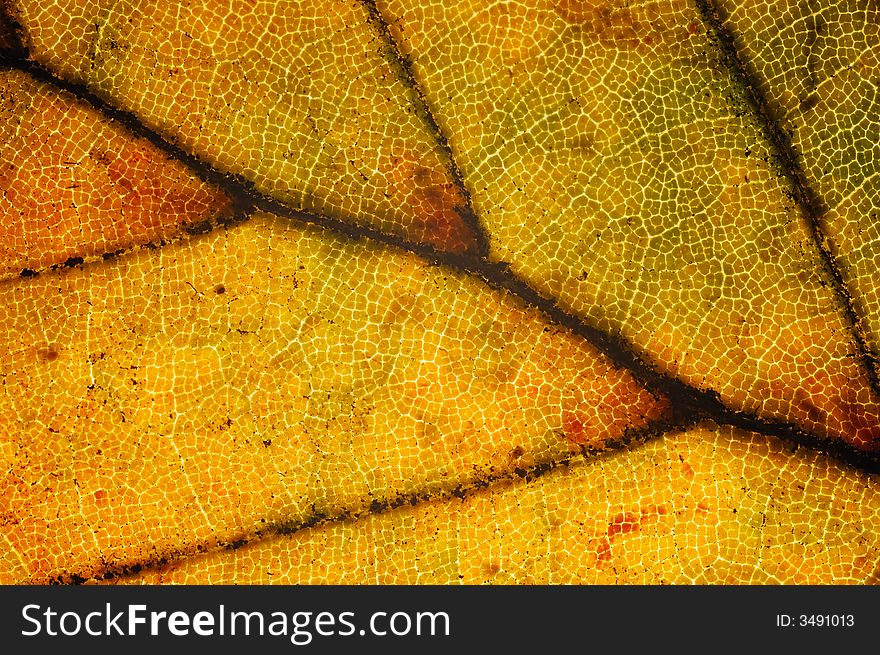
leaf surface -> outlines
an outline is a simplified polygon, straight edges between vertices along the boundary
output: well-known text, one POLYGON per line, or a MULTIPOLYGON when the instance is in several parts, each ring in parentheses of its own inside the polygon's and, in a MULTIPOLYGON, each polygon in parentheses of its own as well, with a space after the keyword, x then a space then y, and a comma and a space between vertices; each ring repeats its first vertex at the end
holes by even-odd
POLYGON ((650 394, 580 339, 543 321, 537 312, 476 280, 427 265, 413 255, 360 244, 263 214, 244 223, 154 251, 144 250, 81 269, 68 269, 6 283, 0 290, 4 384, 0 398, 4 452, 3 501, 6 539, 28 566, 20 580, 72 579, 104 573, 108 561, 114 570, 260 535, 267 522, 307 522, 431 492, 485 483, 516 468, 553 461, 586 448, 597 450, 662 416, 666 402, 650 394))
POLYGON ((177 237, 184 227, 203 225, 231 215, 230 201, 222 191, 205 184, 178 162, 169 159, 145 139, 133 140, 130 134, 66 92, 58 92, 18 71, 3 71, 0 76, 3 89, 0 110, 0 153, 3 194, 0 198, 0 277, 16 276, 24 269, 34 272, 69 261, 73 264, 97 258, 109 253, 177 237))
POLYGON ((410 102, 413 92, 405 87, 377 41, 363 6, 351 0, 255 3, 244 0, 208 4, 117 2, 83 3, 65 0, 55 4, 22 2, 12 8, 37 59, 70 80, 84 83, 120 108, 130 110, 176 143, 229 173, 243 176, 258 189, 300 208, 340 215, 443 249, 466 251, 475 247, 475 237, 463 217, 465 202, 430 134, 410 102))
POLYGON ((640 3, 531 0, 517 3, 379 0, 389 24, 423 80, 472 190, 475 208, 488 226, 492 258, 510 262, 512 270, 567 308, 605 329, 624 335, 663 369, 697 387, 712 389, 732 406, 787 421, 872 449, 876 446, 878 405, 818 253, 783 176, 735 78, 720 64, 718 50, 696 7, 685 0, 640 3))
POLYGON ((806 10, 800 4, 701 0, 628 3, 612 0, 223 2, 206 5, 91 2, 0 2, 0 335, 0 581, 75 582, 121 577, 150 582, 866 582, 876 579, 880 410, 875 362, 877 314, 874 63, 876 11, 869 2, 806 10))
POLYGON ((880 352, 880 238, 878 214, 880 199, 880 10, 876 2, 849 0, 821 5, 783 0, 775 2, 718 3, 728 16, 729 23, 739 36, 742 49, 756 73, 757 79, 797 151, 801 153, 805 171, 822 204, 829 243, 837 254, 874 353, 880 352), (756 14, 768 17, 759 23, 751 17, 756 14))
POLYGON ((390 583, 599 584, 863 583, 877 579, 876 563, 880 552, 880 503, 876 477, 852 472, 815 453, 792 452, 776 439, 707 426, 671 435, 625 452, 560 468, 536 478, 503 482, 463 499, 440 499, 348 522, 273 537, 238 549, 201 556, 134 576, 128 583, 341 583, 386 584, 390 583))

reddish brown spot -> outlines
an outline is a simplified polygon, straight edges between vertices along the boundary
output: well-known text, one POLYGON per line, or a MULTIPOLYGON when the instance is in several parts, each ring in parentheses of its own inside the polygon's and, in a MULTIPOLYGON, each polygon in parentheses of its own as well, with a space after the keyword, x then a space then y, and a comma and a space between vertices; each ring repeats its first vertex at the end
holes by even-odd
POLYGON ((851 434, 853 444, 857 447, 871 451, 880 450, 880 417, 875 406, 840 402, 843 418, 843 430, 845 434, 851 434))
POLYGON ((48 348, 38 351, 38 355, 40 359, 47 362, 51 362, 57 360, 60 355, 58 349, 53 346, 48 347, 48 348))
MULTIPOLYGON (((441 251, 463 253, 475 252, 477 247, 477 240, 474 233, 454 208, 448 210, 444 208, 430 212, 424 216, 423 240, 441 251)), ((423 205, 435 208, 441 203, 428 200, 423 205)))
POLYGON ((596 550, 596 553, 598 561, 606 561, 611 559, 611 546, 610 542, 608 538, 602 538, 596 550))
POLYGON ((631 379, 614 371, 607 371, 602 385, 597 386, 594 379, 588 376, 575 378, 572 382, 592 389, 589 393, 585 392, 582 398, 574 402, 567 402, 563 405, 561 428, 563 437, 577 447, 586 446, 598 450, 605 449, 608 440, 615 439, 629 428, 642 425, 649 420, 660 418, 668 412, 669 403, 665 397, 655 397, 631 379))
POLYGON ((227 291, 226 290, 225 286, 221 284, 222 285, 218 285, 215 289, 215 293, 219 295, 223 294, 227 291))
POLYGON ((700 30, 700 23, 697 21, 692 21, 688 26, 688 33, 691 35, 696 35, 700 30))
POLYGON ((615 515, 608 527, 607 533, 609 538, 619 534, 623 534, 637 530, 639 526, 640 516, 632 512, 624 512, 615 515))
POLYGON ((93 494, 96 501, 99 502, 105 501, 107 497, 107 493, 103 490, 100 489, 96 491, 93 494))
POLYGON ((573 412, 565 412, 563 415, 562 429, 566 439, 576 444, 585 445, 589 443, 590 439, 588 428, 573 412))
POLYGON ((511 452, 511 456, 515 459, 519 459, 520 458, 525 454, 525 450, 520 446, 516 446, 511 452))
POLYGON ((169 162, 148 150, 150 146, 142 141, 126 145, 117 153, 92 154, 96 159, 106 165, 109 180, 122 191, 124 213, 135 218, 131 227, 137 232, 165 225, 173 226, 191 219, 215 215, 230 210, 230 201, 223 193, 206 185, 192 186, 188 179, 170 168, 169 162))
POLYGON ((708 503, 704 501, 697 502, 696 511, 703 514, 708 514, 710 509, 708 503))
POLYGON ((658 45, 675 46, 686 34, 687 27, 677 21, 680 11, 679 2, 658 2, 632 6, 607 0, 554 0, 553 7, 557 14, 567 22, 580 28, 583 38, 596 41, 610 48, 649 50, 658 45))
POLYGON ((416 153, 404 151, 391 155, 383 161, 381 171, 386 178, 392 201, 402 208, 408 208, 413 223, 404 227, 408 236, 443 251, 463 253, 476 251, 477 237, 463 217, 463 209, 466 205, 463 197, 453 182, 449 173, 444 168, 424 166, 416 153))
POLYGON ((776 381, 770 383, 769 396, 774 402, 774 411, 787 411, 797 422, 811 431, 833 438, 839 438, 862 450, 873 452, 880 450, 880 400, 872 391, 858 361, 847 360, 820 367, 814 366, 815 354, 822 352, 824 342, 833 337, 827 326, 818 316, 809 323, 787 329, 780 338, 786 350, 779 360, 786 363, 786 369, 780 363, 777 370, 782 372, 793 371, 798 375, 795 388, 783 381, 785 375, 775 372, 776 381))
POLYGON ((486 562, 483 567, 485 574, 489 576, 493 576, 500 572, 501 568, 500 564, 496 562, 486 562))
MULTIPOLYGON (((800 422, 810 429, 829 436, 840 438, 865 451, 876 452, 880 449, 880 407, 875 396, 864 388, 859 389, 858 384, 868 384, 862 380, 854 381, 849 372, 817 370, 801 375, 799 387, 792 392, 779 382, 770 384, 774 397, 791 398, 791 404, 802 417, 800 422)), ((791 358, 799 357, 798 353, 792 353, 791 358)))
POLYGON ((113 183, 121 187, 127 191, 132 191, 142 180, 137 179, 135 175, 139 168, 138 164, 144 160, 143 154, 137 150, 126 148, 127 152, 121 152, 119 156, 112 159, 107 169, 108 175, 113 183))
POLYGON ((694 471, 692 467, 688 462, 683 460, 681 464, 681 467, 683 475, 689 478, 694 478, 694 471))
POLYGON ((10 90, 16 120, 20 120, 24 144, 14 160, 0 165, 0 185, 11 208, 20 219, 0 222, 0 244, 6 245, 12 255, 0 267, 0 271, 38 270, 57 264, 77 264, 91 256, 106 254, 178 233, 181 225, 209 219, 229 209, 230 202, 221 191, 195 178, 180 164, 163 154, 145 139, 135 140, 115 126, 99 120, 99 114, 77 103, 68 103, 47 89, 29 82, 10 90), (82 154, 82 142, 93 140, 102 144, 82 154), (52 175, 34 174, 49 171, 52 175))
POLYGON ((664 515, 668 513, 668 510, 665 505, 650 505, 640 510, 640 513, 642 518, 642 522, 647 518, 664 515))

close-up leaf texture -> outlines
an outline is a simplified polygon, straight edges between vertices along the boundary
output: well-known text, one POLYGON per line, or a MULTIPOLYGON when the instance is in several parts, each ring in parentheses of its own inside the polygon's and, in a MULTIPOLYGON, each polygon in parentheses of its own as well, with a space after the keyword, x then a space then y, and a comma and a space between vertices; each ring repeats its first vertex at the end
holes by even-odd
POLYGON ((1 1, 0 15, 0 583, 539 583, 865 584, 880 581, 880 4, 873 0, 168 0, 158 3, 110 0, 1 1))

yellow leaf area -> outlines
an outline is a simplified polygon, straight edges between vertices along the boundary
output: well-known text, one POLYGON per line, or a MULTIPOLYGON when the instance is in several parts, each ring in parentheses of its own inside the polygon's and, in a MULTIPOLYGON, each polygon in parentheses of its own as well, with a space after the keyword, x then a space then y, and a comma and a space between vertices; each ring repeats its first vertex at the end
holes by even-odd
POLYGON ((864 321, 870 348, 880 353, 880 160, 880 8, 869 0, 844 0, 820 5, 789 0, 732 2, 724 0, 718 4, 728 15, 729 24, 740 35, 743 51, 755 69, 786 130, 791 133, 793 144, 803 155, 806 171, 828 211, 825 217, 831 245, 839 255, 848 283, 864 321))
POLYGON ((0 287, 2 502, 4 548, 2 579, 7 582, 64 580, 254 537, 271 524, 362 511, 374 503, 483 484, 518 468, 558 460, 584 448, 597 449, 660 416, 665 406, 573 334, 548 326, 539 314, 477 280, 434 267, 412 255, 352 242, 262 214, 246 223, 153 251, 143 250, 108 262, 7 283, 0 287))
POLYGON ((728 404, 844 439, 862 448, 876 448, 880 413, 810 236, 788 196, 787 183, 769 162, 772 155, 730 76, 718 64, 718 51, 693 5, 685 0, 639 2, 564 0, 525 0, 500 4, 492 0, 377 1, 423 83, 471 189, 474 206, 489 230, 492 258, 505 261, 529 283, 604 329, 624 335, 664 370, 699 388, 716 390, 728 404))
POLYGON ((778 440, 755 434, 705 427, 667 436, 630 450, 561 468, 534 479, 505 482, 462 499, 440 500, 271 538, 235 550, 199 556, 122 580, 140 583, 502 583, 811 583, 860 583, 876 580, 880 543, 880 498, 876 477, 853 472, 818 454, 801 451, 793 453, 778 440))
POLYGON ((437 151, 432 136, 409 102, 411 95, 383 54, 363 7, 354 0, 315 2, 137 2, 62 0, 58 2, 11 3, 14 16, 23 24, 35 57, 69 79, 84 82, 119 108, 131 110, 174 142, 228 172, 244 176, 260 190, 299 208, 344 216, 444 250, 466 251, 475 247, 474 234, 461 217, 465 201, 448 173, 449 162, 437 151))
POLYGON ((183 165, 168 159, 143 139, 134 140, 126 131, 67 93, 58 92, 20 72, 5 71, 0 72, 0 215, 0 278, 16 275, 24 269, 36 271, 74 259, 78 262, 100 258, 106 253, 177 237, 184 225, 195 225, 229 214, 229 202, 225 195, 196 179, 183 165))

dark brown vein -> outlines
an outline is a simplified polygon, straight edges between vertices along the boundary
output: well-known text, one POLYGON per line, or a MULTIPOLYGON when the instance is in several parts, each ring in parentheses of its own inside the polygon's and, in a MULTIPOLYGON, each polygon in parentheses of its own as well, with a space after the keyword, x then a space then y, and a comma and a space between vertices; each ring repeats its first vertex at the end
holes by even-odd
POLYGON ((367 498, 358 506, 341 508, 330 512, 322 512, 313 506, 312 513, 301 519, 266 522, 259 528, 231 536, 216 542, 195 544, 187 548, 170 549, 136 561, 105 561, 88 569, 56 573, 49 580, 49 584, 77 584, 128 577, 145 571, 158 569, 194 557, 225 550, 236 550, 276 536, 291 535, 305 530, 347 521, 356 521, 405 506, 415 506, 428 502, 467 498, 480 491, 519 481, 530 483, 557 469, 587 464, 623 451, 630 451, 652 440, 674 431, 684 430, 695 425, 696 420, 680 424, 656 422, 637 430, 629 429, 619 439, 607 441, 603 450, 582 446, 580 451, 558 459, 549 458, 526 467, 511 466, 507 471, 484 470, 448 486, 393 493, 385 498, 367 498))
POLYGON ((465 204, 460 213, 461 218, 471 229, 475 236, 477 244, 477 254, 485 258, 489 252, 489 236, 473 207, 470 193, 461 170, 453 153, 447 137, 440 126, 415 75, 411 59, 403 53, 391 32, 390 26, 375 4, 375 0, 359 0, 366 10, 372 26, 381 40, 386 61, 389 62, 400 80, 409 92, 409 100, 419 117, 428 129, 446 160, 449 174, 459 192, 465 200, 465 204))
POLYGON ((0 0, 0 53, 4 56, 16 58, 22 58, 27 56, 27 50, 24 38, 24 31, 21 26, 8 9, 6 0, 0 0))
POLYGON ((789 134, 782 128, 779 120, 761 86, 759 76, 738 44, 735 34, 728 26, 726 16, 715 0, 694 0, 698 11, 721 55, 721 60, 730 73, 775 155, 779 169, 788 181, 791 197, 800 210, 802 219, 818 252, 836 301, 854 341, 859 359, 874 393, 880 397, 880 378, 878 374, 878 356, 869 348, 861 314, 856 308, 857 303, 847 286, 841 267, 830 248, 824 220, 828 210, 823 200, 812 187, 801 163, 801 156, 795 148, 789 134))
MULTIPOLYGON (((880 472, 880 453, 870 453, 860 450, 840 439, 830 439, 809 433, 790 423, 766 420, 752 413, 727 407, 715 391, 696 388, 677 378, 657 370, 648 355, 620 335, 611 333, 588 323, 583 318, 560 307, 554 299, 545 297, 510 270, 506 263, 492 262, 483 257, 439 251, 429 245, 411 242, 399 236, 334 217, 295 209, 258 191, 252 183, 241 176, 222 172, 198 157, 187 152, 141 122, 135 114, 112 106, 83 85, 64 80, 36 62, 0 57, 0 67, 25 71, 39 80, 70 93, 128 129, 133 135, 147 140, 160 150, 190 168, 198 177, 223 189, 233 200, 237 216, 248 216, 255 210, 261 210, 304 223, 316 225, 358 243, 377 243, 413 254, 434 265, 448 268, 452 272, 478 276, 494 289, 503 289, 523 303, 540 311, 551 323, 565 327, 581 337, 602 353, 618 368, 625 369, 651 392, 667 396, 673 409, 674 421, 709 419, 718 423, 777 437, 793 444, 823 452, 857 469, 867 472, 880 472)), ((26 271, 23 275, 30 276, 34 272, 26 271)))
POLYGON ((178 232, 160 239, 134 244, 124 245, 114 250, 91 256, 73 256, 64 261, 42 268, 24 268, 17 275, 13 273, 0 276, 0 284, 19 278, 29 278, 52 272, 70 268, 76 268, 85 265, 105 261, 146 249, 153 250, 183 242, 194 236, 208 233, 218 229, 229 228, 247 221, 250 217, 249 213, 241 210, 233 214, 224 214, 208 219, 195 222, 180 224, 178 232))

